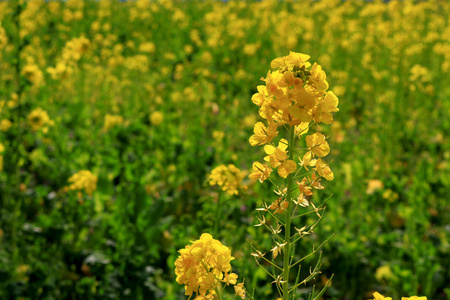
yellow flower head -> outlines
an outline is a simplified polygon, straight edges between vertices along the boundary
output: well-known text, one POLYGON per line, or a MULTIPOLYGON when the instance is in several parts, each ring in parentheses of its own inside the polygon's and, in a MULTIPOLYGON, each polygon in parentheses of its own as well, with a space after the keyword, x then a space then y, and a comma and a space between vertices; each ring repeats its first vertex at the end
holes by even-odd
POLYGON ((276 147, 269 145, 264 146, 264 150, 268 155, 263 159, 266 161, 270 162, 271 166, 275 168, 282 164, 282 162, 288 159, 287 149, 288 147, 288 143, 286 139, 281 139, 278 146, 276 147))
POLYGON ((246 295, 245 288, 244 290, 243 283, 238 283, 240 284, 235 285, 234 290, 235 288, 235 294, 240 297, 242 298, 240 299, 245 299, 246 295))
POLYGON ((390 297, 386 297, 377 292, 376 292, 373 294, 374 298, 373 300, 392 300, 392 298, 390 297))
POLYGON ((103 131, 105 131, 105 132, 117 125, 122 125, 124 121, 124 118, 121 116, 117 115, 113 115, 107 114, 105 117, 103 131))
POLYGON ((267 179, 270 175, 272 171, 273 170, 269 167, 264 165, 259 162, 254 162, 252 166, 253 171, 249 176, 249 178, 257 180, 255 179, 257 179, 261 182, 262 182, 267 179))
POLYGON ((239 169, 231 164, 227 166, 221 165, 213 169, 211 173, 208 178, 209 184, 212 185, 216 185, 220 186, 223 191, 231 195, 238 194, 238 189, 245 189, 246 187, 242 185, 242 181, 246 174, 246 172, 239 169))
POLYGON ((46 129, 45 128, 46 125, 53 125, 53 122, 49 117, 46 111, 42 110, 43 109, 39 107, 31 112, 28 116, 27 118, 30 125, 33 131, 36 131, 41 129, 42 128, 46 129))
POLYGON ((317 132, 313 134, 306 137, 306 142, 309 149, 315 156, 319 157, 323 157, 329 154, 330 150, 330 149, 329 145, 327 141, 325 141, 325 136, 321 133, 317 132))
POLYGON ((82 170, 76 173, 68 179, 68 183, 73 183, 66 188, 69 190, 85 190, 87 194, 92 195, 92 193, 96 190, 97 186, 97 176, 93 175, 90 171, 86 170, 82 170))
POLYGON ((254 128, 254 132, 255 134, 250 137, 249 141, 252 146, 261 145, 263 145, 269 143, 273 140, 274 137, 278 135, 277 127, 276 123, 272 122, 267 128, 262 122, 259 122, 255 124, 254 128))
POLYGON ((221 281, 227 284, 235 284, 238 275, 231 273, 231 266, 230 262, 235 258, 231 256, 231 250, 219 241, 214 239, 210 234, 205 233, 201 235, 200 239, 193 242, 189 245, 179 251, 180 255, 175 262, 175 271, 177 284, 185 284, 185 295, 191 296, 195 292, 197 296, 206 297, 210 295, 221 281))
POLYGON ((331 170, 331 168, 320 159, 318 159, 315 164, 315 169, 319 175, 323 177, 327 180, 330 181, 334 179, 334 174, 331 170))
POLYGON ((150 120, 151 124, 155 125, 156 126, 160 125, 163 121, 164 117, 162 113, 158 111, 154 111, 150 116, 150 120))
POLYGON ((10 120, 6 119, 2 119, 0 122, 0 131, 6 131, 12 126, 12 122, 10 120))

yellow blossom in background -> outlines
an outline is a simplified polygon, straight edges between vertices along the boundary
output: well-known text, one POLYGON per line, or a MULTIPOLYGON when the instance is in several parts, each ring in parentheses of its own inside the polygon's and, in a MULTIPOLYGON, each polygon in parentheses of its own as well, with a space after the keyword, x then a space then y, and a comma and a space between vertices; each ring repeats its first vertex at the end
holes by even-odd
POLYGON ((375 274, 375 278, 379 281, 385 280, 387 281, 392 279, 395 278, 395 275, 393 274, 391 269, 389 265, 385 265, 378 267, 375 274))
POLYGON ((90 195, 96 190, 97 186, 97 180, 98 182, 97 176, 93 175, 90 171, 86 170, 82 170, 71 176, 68 180, 68 182, 72 184, 65 188, 68 190, 82 190, 84 189, 87 194, 90 195))
POLYGON ((42 110, 43 109, 39 107, 39 108, 33 110, 27 117, 29 125, 30 125, 33 131, 36 131, 42 129, 44 130, 44 133, 47 129, 46 125, 53 125, 54 123, 49 117, 46 111, 42 110))
MULTIPOLYGON (((386 297, 377 292, 376 291, 373 295, 373 300, 392 300, 392 298, 390 297, 386 297)), ((423 296, 422 297, 416 296, 413 296, 409 297, 402 297, 401 300, 427 300, 427 297, 423 296)))
POLYGON ((162 113, 158 111, 156 111, 152 113, 151 112, 150 119, 151 124, 155 125, 156 126, 160 125, 163 121, 164 117, 162 113))
POLYGON ((376 291, 373 295, 374 299, 373 297, 373 300, 392 300, 392 298, 390 297, 386 297, 377 292, 376 291))
POLYGON ((6 119, 2 119, 0 122, 0 131, 6 131, 12 126, 12 122, 10 120, 6 119))
POLYGON ((235 285, 238 276, 231 272, 231 266, 230 262, 235 258, 231 256, 231 250, 219 241, 214 239, 209 233, 203 233, 199 239, 186 246, 184 249, 179 250, 180 255, 175 262, 175 271, 177 283, 185 285, 185 295, 191 296, 195 293, 197 297, 194 299, 214 299, 214 289, 222 282, 228 285, 235 285))
POLYGON ((213 137, 216 142, 221 142, 223 139, 225 135, 226 134, 222 131, 214 130, 212 134, 213 137))
POLYGON ((49 67, 45 70, 49 73, 54 80, 62 80, 66 79, 73 73, 73 69, 67 64, 64 62, 58 62, 55 67, 49 67))
MULTIPOLYGON (((8 40, 5 29, 2 26, 1 21, 0 23, 0 50, 1 50, 6 47, 7 43, 8 45, 8 40)), ((0 57, 1 59, 1 55, 0 53, 0 57)))
POLYGON ((66 43, 65 47, 62 52, 62 61, 67 62, 75 62, 79 61, 82 57, 82 56, 86 54, 90 47, 91 42, 85 37, 81 36, 82 37, 74 38, 66 43))
POLYGON ((122 125, 124 122, 124 118, 121 116, 117 115, 113 115, 107 114, 105 117, 103 131, 105 132, 117 125, 122 125))
POLYGON ((211 186, 217 185, 225 192, 231 195, 238 195, 239 190, 246 189, 246 186, 242 185, 242 181, 246 174, 246 171, 242 171, 235 166, 231 164, 227 166, 225 165, 221 165, 213 169, 208 177, 208 181, 211 186))
POLYGON ((31 60, 24 66, 21 72, 21 73, 34 87, 38 87, 44 84, 44 78, 43 73, 40 69, 38 65, 34 63, 35 62, 31 60))
POLYGON ((5 148, 1 142, 0 144, 0 171, 4 170, 3 169, 3 155, 1 155, 4 152, 5 148))
POLYGON ((377 190, 383 189, 384 187, 384 185, 382 181, 377 179, 370 179, 368 182, 367 188, 366 191, 367 194, 372 194, 377 190))
POLYGON ((155 44, 150 42, 146 42, 148 43, 144 43, 139 46, 139 50, 142 52, 147 53, 154 53, 155 51, 155 44))

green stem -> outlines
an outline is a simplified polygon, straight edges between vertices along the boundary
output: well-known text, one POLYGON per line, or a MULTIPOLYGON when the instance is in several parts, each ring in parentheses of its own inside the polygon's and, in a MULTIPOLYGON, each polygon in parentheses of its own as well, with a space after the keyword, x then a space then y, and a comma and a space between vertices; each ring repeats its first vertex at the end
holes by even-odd
POLYGON ((216 209, 215 215, 215 219, 213 233, 215 237, 215 238, 219 238, 219 225, 220 221, 221 205, 222 191, 220 190, 219 192, 216 209))
POLYGON ((217 289, 215 289, 219 300, 222 300, 222 292, 221 294, 222 288, 220 282, 219 283, 216 288, 217 289))
MULTIPOLYGON (((291 197, 292 193, 293 177, 292 173, 287 176, 287 187, 286 200, 289 204, 286 210, 285 215, 285 240, 286 244, 285 246, 283 268, 283 273, 282 277, 284 282, 282 286, 283 294, 283 300, 288 300, 289 296, 289 282, 290 264, 291 240, 291 231, 290 233, 291 225, 292 201, 291 197)), ((289 145, 289 159, 292 160, 293 156, 295 140, 295 129, 291 126, 290 130, 289 145)))

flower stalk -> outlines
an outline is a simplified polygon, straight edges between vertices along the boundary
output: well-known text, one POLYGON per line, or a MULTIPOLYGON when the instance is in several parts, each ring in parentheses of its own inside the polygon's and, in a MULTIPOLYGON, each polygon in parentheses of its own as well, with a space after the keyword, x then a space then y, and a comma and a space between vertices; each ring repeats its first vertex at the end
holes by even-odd
MULTIPOLYGON (((253 162, 253 172, 248 176, 261 182, 268 180, 277 188, 275 201, 268 203, 263 202, 262 207, 257 209, 260 213, 258 226, 264 225, 271 232, 275 244, 271 250, 272 260, 266 259, 262 253, 252 245, 256 262, 274 279, 273 283, 283 300, 291 299, 299 286, 313 280, 320 272, 320 258, 304 279, 300 280, 300 262, 314 254, 323 246, 326 241, 303 258, 297 258, 295 253, 296 243, 306 236, 311 234, 322 218, 325 210, 325 202, 316 207, 311 196, 318 190, 324 189, 321 183, 322 178, 329 181, 335 179, 329 165, 322 159, 331 152, 326 136, 321 133, 318 123, 331 124, 333 120, 332 112, 338 111, 338 99, 332 91, 327 91, 328 85, 325 73, 319 64, 312 65, 308 61, 310 57, 305 54, 292 52, 287 56, 272 60, 271 67, 278 70, 268 72, 267 77, 262 79, 266 86, 258 86, 258 92, 252 98, 252 102, 260 107, 259 114, 267 122, 257 122, 254 127, 254 134, 248 139, 252 146, 262 145, 267 156, 263 158, 267 163, 253 162), (316 214, 317 220, 308 225, 298 226, 298 222, 307 214, 316 214), (276 145, 274 141, 282 128, 287 128, 287 139, 281 138, 276 145), (294 267, 299 269, 294 283, 290 281, 290 274, 294 267), (260 258, 273 267, 271 273, 259 263, 260 258), (306 147, 296 149, 296 140, 304 140, 306 147), (311 130, 317 130, 314 134, 306 135, 311 130), (281 177, 281 181, 274 178, 275 174, 281 177), (276 260, 278 256, 282 258, 282 263, 276 260), (280 235, 284 229, 284 238, 280 235), (296 232, 291 231, 294 225, 296 232), (267 221, 263 213, 267 215, 267 221)), ((319 294, 323 294, 328 284, 319 294)))
MULTIPOLYGON (((284 255, 283 268, 283 276, 284 280, 283 287, 283 300, 287 300, 289 296, 289 283, 290 263, 289 259, 291 250, 291 234, 290 230, 291 228, 292 200, 291 193, 292 195, 293 175, 292 173, 288 175, 287 182, 287 188, 286 201, 288 201, 288 206, 285 213, 285 243, 286 243, 284 255)), ((289 159, 291 160, 293 159, 295 140, 294 128, 290 127, 289 148, 289 159)))

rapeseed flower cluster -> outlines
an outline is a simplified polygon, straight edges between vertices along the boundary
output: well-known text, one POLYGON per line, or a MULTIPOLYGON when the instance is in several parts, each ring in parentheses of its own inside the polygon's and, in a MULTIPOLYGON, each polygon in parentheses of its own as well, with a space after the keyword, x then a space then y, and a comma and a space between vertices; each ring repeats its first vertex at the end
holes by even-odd
POLYGON ((242 184, 242 182, 247 173, 241 170, 232 164, 227 165, 221 165, 213 169, 208 177, 208 181, 211 186, 218 185, 222 190, 228 194, 233 195, 237 195, 240 190, 248 188, 242 184))
POLYGON ((150 119, 151 124, 157 126, 161 124, 163 122, 164 118, 163 114, 161 112, 157 111, 153 112, 152 112, 149 119, 150 119))
POLYGON ((114 115, 106 114, 104 120, 104 124, 103 131, 106 132, 117 125, 121 125, 124 123, 124 119, 122 116, 118 115, 114 115))
POLYGON ((41 129, 42 129, 44 133, 48 131, 48 125, 52 125, 55 123, 49 118, 48 113, 41 108, 39 107, 30 112, 27 118, 28 122, 31 127, 33 131, 37 131, 41 129))
POLYGON ((269 163, 264 165, 259 162, 253 163, 253 172, 249 177, 253 179, 258 179, 262 182, 268 178, 274 168, 277 168, 278 175, 285 178, 296 171, 298 163, 308 171, 311 166, 313 170, 310 178, 305 178, 297 183, 301 193, 300 198, 312 195, 311 187, 318 189, 324 188, 319 182, 321 176, 327 180, 334 180, 334 175, 329 166, 322 158, 329 154, 330 148, 325 136, 319 131, 305 137, 307 150, 299 161, 295 162, 289 155, 289 142, 283 138, 275 145, 272 141, 279 133, 278 129, 286 125, 292 128, 295 137, 301 139, 309 130, 312 125, 322 123, 331 124, 333 120, 332 112, 338 111, 338 97, 331 91, 327 91, 328 85, 325 73, 317 63, 311 66, 308 55, 300 53, 291 52, 288 56, 278 58, 272 61, 271 65, 276 71, 269 71, 266 78, 261 79, 267 84, 258 86, 258 92, 252 98, 253 103, 259 106, 259 114, 267 123, 259 122, 254 125, 254 133, 249 139, 251 146, 264 145, 264 150, 267 155, 264 160, 269 163))
MULTIPOLYGON (((300 239, 312 232, 317 223, 296 229, 297 233, 291 234, 291 221, 298 206, 305 207, 312 206, 319 220, 323 217, 319 212, 324 207, 317 207, 310 201, 314 190, 323 190, 321 179, 334 180, 334 175, 329 165, 322 159, 330 153, 330 148, 325 135, 318 131, 307 135, 311 128, 321 129, 317 125, 323 123, 328 125, 333 122, 333 112, 339 111, 338 106, 339 100, 333 92, 328 90, 329 85, 327 81, 326 74, 316 62, 312 65, 309 61, 310 56, 302 53, 291 52, 286 56, 277 58, 271 62, 271 67, 276 71, 269 71, 266 77, 262 79, 266 84, 258 86, 258 93, 253 95, 252 102, 259 107, 259 114, 266 122, 256 122, 254 129, 254 134, 250 137, 249 141, 252 146, 264 145, 264 150, 266 154, 264 158, 265 164, 258 162, 253 163, 253 171, 249 177, 253 179, 257 179, 261 182, 269 178, 275 168, 279 176, 284 179, 281 183, 273 181, 277 188, 275 201, 270 204, 263 203, 263 207, 257 210, 269 213, 276 221, 275 225, 267 226, 265 217, 258 218, 260 223, 254 226, 266 226, 275 237, 276 243, 271 250, 273 259, 271 263, 260 250, 254 249, 256 252, 252 254, 256 259, 263 259, 273 265, 272 276, 282 299, 287 300, 299 284, 289 285, 290 270, 298 263, 293 263, 290 257, 294 257, 293 244, 300 239), (288 132, 288 139, 282 137, 278 142, 274 141, 284 126, 288 132), (305 135, 304 142, 305 147, 300 150, 295 148, 296 139, 301 140, 305 135), (279 256, 283 256, 283 268, 276 265, 274 261, 279 256), (284 214, 284 222, 277 218, 277 214, 284 214), (298 175, 302 168, 306 171, 304 176, 298 175), (284 238, 279 235, 282 230, 284 226, 284 238)), ((306 283, 319 273, 317 266, 302 283, 306 283)))
MULTIPOLYGON (((236 285, 237 281, 238 275, 231 272, 231 266, 230 262, 235 258, 231 256, 231 250, 219 241, 214 239, 210 234, 204 232, 199 239, 186 246, 184 249, 179 250, 180 255, 175 262, 176 281, 180 284, 185 284, 185 295, 192 296, 195 292, 196 296, 194 299, 198 300, 205 299, 215 299, 216 291, 222 283, 229 285, 236 285)), ((236 292, 242 292, 238 285, 236 292)))
MULTIPOLYGON (((392 300, 392 298, 390 297, 386 297, 377 292, 376 291, 373 295, 373 300, 392 300)), ((401 300, 427 300, 427 297, 412 296, 410 297, 402 297, 401 300)))
POLYGON ((90 195, 95 191, 97 187, 97 183, 98 179, 96 175, 92 174, 89 170, 81 170, 73 175, 68 179, 68 183, 72 183, 64 189, 67 191, 70 190, 76 191, 77 190, 82 190, 84 189, 87 194, 90 195))

